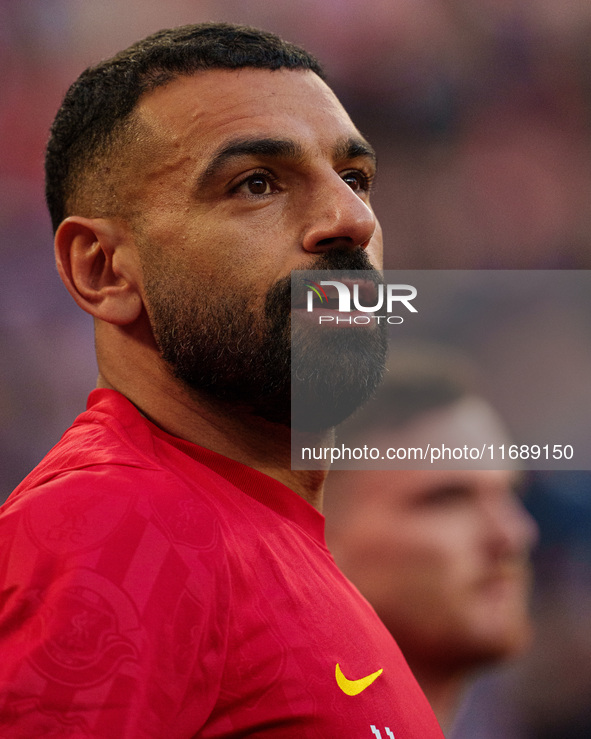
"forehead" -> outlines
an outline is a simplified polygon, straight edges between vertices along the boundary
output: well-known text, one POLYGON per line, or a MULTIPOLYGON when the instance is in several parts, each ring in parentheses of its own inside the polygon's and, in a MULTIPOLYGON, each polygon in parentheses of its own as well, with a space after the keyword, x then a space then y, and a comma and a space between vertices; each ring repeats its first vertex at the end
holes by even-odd
POLYGON ((209 70, 181 77, 145 95, 137 105, 138 117, 149 129, 164 150, 171 148, 181 150, 185 144, 207 153, 227 140, 240 135, 273 136, 289 136, 302 142, 308 150, 329 151, 336 140, 360 135, 348 115, 330 88, 314 73, 308 70, 279 70, 242 69, 238 70, 209 70))
POLYGON ((424 446, 428 443, 434 446, 462 447, 467 444, 471 447, 480 447, 484 444, 500 444, 509 442, 508 432, 500 417, 488 402, 476 396, 467 395, 451 404, 422 413, 403 426, 392 430, 380 427, 368 431, 367 438, 379 446, 378 442, 387 442, 389 446, 424 446))

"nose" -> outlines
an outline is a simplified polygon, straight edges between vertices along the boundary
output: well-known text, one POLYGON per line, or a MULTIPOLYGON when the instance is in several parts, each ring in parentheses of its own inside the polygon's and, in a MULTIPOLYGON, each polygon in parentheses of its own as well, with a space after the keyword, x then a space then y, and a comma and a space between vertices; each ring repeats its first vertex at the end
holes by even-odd
POLYGON ((306 207, 308 222, 302 242, 303 248, 309 253, 323 253, 336 248, 366 249, 373 237, 380 238, 380 233, 375 216, 369 205, 334 171, 323 186, 319 187, 312 200, 306 207))
POLYGON ((499 555, 523 555, 529 553, 538 540, 538 528, 534 520, 518 498, 512 492, 489 504, 487 512, 487 528, 490 547, 499 555))

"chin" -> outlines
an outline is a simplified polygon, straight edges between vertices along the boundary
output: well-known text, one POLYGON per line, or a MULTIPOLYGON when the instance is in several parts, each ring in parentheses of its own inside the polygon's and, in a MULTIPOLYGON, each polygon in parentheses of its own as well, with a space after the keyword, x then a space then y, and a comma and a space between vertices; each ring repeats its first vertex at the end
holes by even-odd
POLYGON ((497 625, 492 628, 482 628, 472 631, 472 637, 464 644, 464 659, 467 664, 474 667, 478 667, 517 657, 526 651, 532 642, 533 634, 533 627, 530 619, 516 619, 503 626, 497 625))
POLYGON ((481 592, 472 614, 471 625, 466 622, 466 633, 472 633, 475 648, 479 645, 484 654, 497 659, 504 659, 519 655, 529 647, 533 637, 533 625, 529 610, 528 602, 529 586, 525 579, 517 578, 513 580, 501 580, 491 583, 481 592))

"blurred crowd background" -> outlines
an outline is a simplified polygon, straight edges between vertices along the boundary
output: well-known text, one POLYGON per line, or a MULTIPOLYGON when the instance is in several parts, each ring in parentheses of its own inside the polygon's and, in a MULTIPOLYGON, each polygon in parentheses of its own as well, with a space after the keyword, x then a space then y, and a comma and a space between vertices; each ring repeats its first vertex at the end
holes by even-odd
MULTIPOLYGON (((91 321, 76 308, 59 281, 53 265, 51 230, 43 199, 43 152, 50 123, 70 82, 86 67, 158 28, 207 20, 227 20, 265 27, 307 47, 324 62, 333 88, 379 153, 380 170, 373 202, 386 234, 385 266, 390 269, 591 269, 591 0, 375 0, 370 4, 352 0, 166 0, 0 0, 0 499, 4 498, 50 447, 79 412, 95 379, 91 321)), ((540 645, 534 656, 487 680, 467 705, 462 720, 466 739, 494 736, 498 739, 590 736, 591 592, 591 485, 588 475, 549 473, 536 479, 538 494, 528 496, 543 530, 538 554, 540 645)))

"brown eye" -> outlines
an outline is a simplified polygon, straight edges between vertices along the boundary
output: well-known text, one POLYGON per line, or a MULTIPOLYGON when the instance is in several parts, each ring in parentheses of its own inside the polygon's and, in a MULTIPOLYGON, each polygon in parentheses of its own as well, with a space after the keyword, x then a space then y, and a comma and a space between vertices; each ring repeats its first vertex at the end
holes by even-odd
POLYGON ((343 181, 354 191, 369 191, 370 181, 369 177, 362 172, 358 171, 351 171, 343 174, 342 177, 343 181))
POLYGON ((252 175, 245 183, 250 194, 257 195, 262 195, 270 193, 270 187, 269 183, 265 177, 260 175, 252 175))
POLYGON ((281 189, 276 177, 270 172, 260 171, 258 172, 253 172, 242 179, 231 191, 236 195, 248 198, 263 198, 278 193, 281 189))

